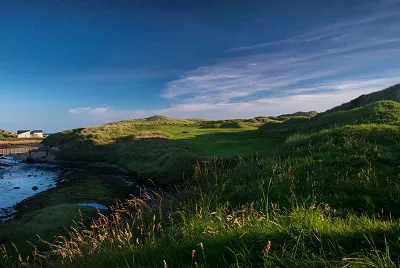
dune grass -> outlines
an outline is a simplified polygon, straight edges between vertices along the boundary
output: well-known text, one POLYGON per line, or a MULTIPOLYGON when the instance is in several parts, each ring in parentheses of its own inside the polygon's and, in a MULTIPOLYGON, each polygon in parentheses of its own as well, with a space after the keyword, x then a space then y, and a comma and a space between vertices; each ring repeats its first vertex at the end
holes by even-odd
POLYGON ((397 267, 400 254, 399 234, 400 228, 400 212, 398 208, 400 192, 398 181, 400 162, 400 127, 381 124, 348 126, 290 138, 276 151, 241 159, 231 167, 227 162, 216 159, 197 165, 192 178, 168 193, 153 193, 119 204, 109 216, 101 216, 88 227, 71 230, 70 235, 47 244, 53 250, 36 257, 37 261, 72 267, 259 267, 397 267))
POLYGON ((400 145, 399 104, 386 98, 399 96, 396 86, 376 94, 361 98, 325 113, 293 116, 285 121, 263 118, 267 124, 259 131, 246 120, 224 122, 240 127, 223 128, 224 121, 182 120, 161 117, 124 121, 92 128, 80 129, 51 136, 45 141, 48 145, 62 146, 59 157, 110 161, 151 177, 159 177, 158 183, 175 183, 174 187, 145 192, 140 196, 118 203, 109 215, 100 215, 89 224, 79 223, 66 235, 50 241, 41 241, 49 250, 31 254, 29 261, 22 255, 18 260, 2 258, 4 266, 29 264, 33 266, 66 267, 398 267, 400 263, 400 145))

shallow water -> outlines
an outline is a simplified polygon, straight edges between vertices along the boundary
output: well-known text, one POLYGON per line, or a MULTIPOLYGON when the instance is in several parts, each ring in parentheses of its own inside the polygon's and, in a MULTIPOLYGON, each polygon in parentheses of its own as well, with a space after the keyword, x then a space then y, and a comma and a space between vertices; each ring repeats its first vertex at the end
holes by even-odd
POLYGON ((90 203, 80 203, 77 205, 81 206, 85 206, 92 207, 96 208, 100 210, 109 210, 109 208, 101 204, 92 202, 90 203))
POLYGON ((57 169, 57 165, 35 163, 31 164, 25 163, 7 156, 0 159, 0 220, 7 220, 15 212, 12 207, 16 204, 40 192, 47 190, 56 186, 56 179, 60 169, 57 169), (36 190, 31 189, 35 186, 39 188, 36 190))

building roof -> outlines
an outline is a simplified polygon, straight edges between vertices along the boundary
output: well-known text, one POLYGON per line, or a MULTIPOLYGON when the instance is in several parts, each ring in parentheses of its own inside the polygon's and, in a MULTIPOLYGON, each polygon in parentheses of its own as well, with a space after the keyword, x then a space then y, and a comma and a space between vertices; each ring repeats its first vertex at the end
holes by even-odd
POLYGON ((30 130, 19 130, 18 129, 17 134, 27 133, 25 132, 30 132, 30 130))
POLYGON ((42 133, 44 131, 40 130, 33 130, 32 133, 42 133))

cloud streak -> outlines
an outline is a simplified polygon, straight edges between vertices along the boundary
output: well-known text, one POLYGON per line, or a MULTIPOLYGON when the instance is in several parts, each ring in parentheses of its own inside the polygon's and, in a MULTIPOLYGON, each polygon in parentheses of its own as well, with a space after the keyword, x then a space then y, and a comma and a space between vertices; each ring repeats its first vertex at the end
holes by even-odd
MULTIPOLYGON (((200 103, 204 104, 233 103, 251 98, 263 98, 290 97, 305 92, 304 88, 314 88, 306 91, 317 93, 325 90, 338 91, 334 86, 351 76, 355 79, 362 77, 386 75, 388 80, 392 77, 386 73, 395 72, 400 73, 395 60, 400 61, 400 38, 397 31, 400 26, 400 6, 395 3, 381 5, 374 13, 348 21, 322 27, 290 38, 231 49, 230 57, 219 60, 214 65, 202 66, 187 72, 178 79, 169 82, 162 96, 176 103, 200 103), (328 81, 333 86, 329 88, 321 86, 322 81, 328 81)), ((364 85, 370 88, 374 86, 381 87, 386 83, 379 85, 364 85)))
POLYGON ((99 107, 93 108, 89 107, 81 108, 77 108, 69 109, 68 112, 70 114, 81 114, 98 115, 103 114, 108 112, 109 111, 109 107, 105 106, 106 107, 99 107))
POLYGON ((167 83, 161 96, 170 101, 170 106, 163 109, 136 111, 121 111, 108 108, 104 111, 97 108, 79 108, 70 110, 70 114, 101 115, 102 120, 117 120, 161 114, 178 117, 228 118, 251 117, 262 115, 274 115, 302 110, 316 110, 320 112, 367 93, 379 90, 400 82, 400 68, 397 64, 400 60, 400 37, 398 33, 400 26, 400 5, 392 1, 381 5, 373 13, 348 21, 313 29, 303 34, 282 40, 277 40, 234 48, 229 51, 228 56, 217 61, 213 64, 196 68, 188 71, 176 79, 167 83))

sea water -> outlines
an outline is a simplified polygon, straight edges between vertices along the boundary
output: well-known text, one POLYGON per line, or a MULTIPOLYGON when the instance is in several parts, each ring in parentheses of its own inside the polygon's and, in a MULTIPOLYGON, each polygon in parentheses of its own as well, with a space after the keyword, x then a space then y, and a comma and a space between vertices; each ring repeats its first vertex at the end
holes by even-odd
POLYGON ((56 186, 56 179, 59 173, 58 165, 38 163, 25 163, 8 156, 4 157, 0 158, 0 220, 8 220, 15 213, 13 206, 22 201, 40 192, 47 190, 56 186), (31 189, 35 187, 39 188, 37 190, 31 189))

